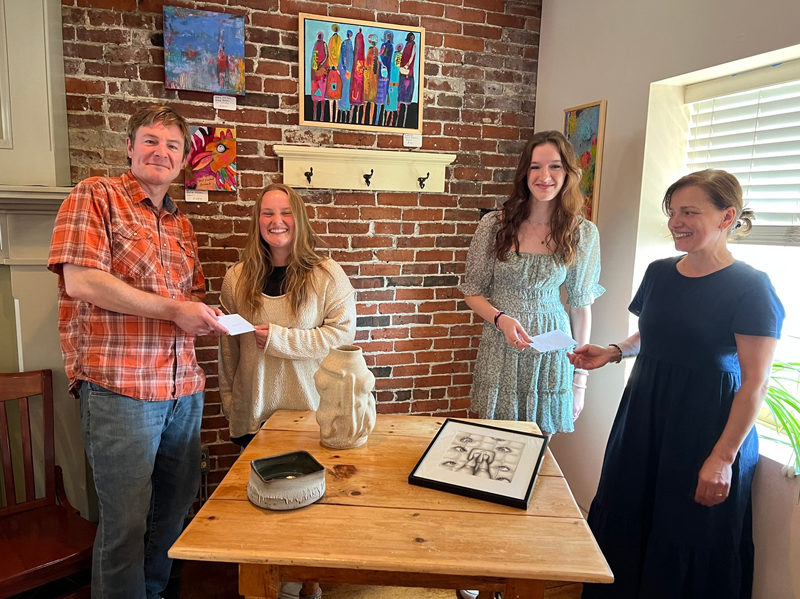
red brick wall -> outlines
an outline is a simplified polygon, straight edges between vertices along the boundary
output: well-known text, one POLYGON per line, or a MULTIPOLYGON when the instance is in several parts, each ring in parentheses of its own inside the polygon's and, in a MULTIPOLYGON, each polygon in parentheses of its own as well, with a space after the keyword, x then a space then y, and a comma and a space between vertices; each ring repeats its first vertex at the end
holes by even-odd
MULTIPOLYGON (((403 193, 302 190, 314 227, 328 243, 332 257, 344 267, 358 293, 358 342, 376 377, 378 412, 466 415, 479 329, 456 288, 481 208, 493 208, 506 197, 519 150, 532 131, 541 0, 348 0, 325 2, 310 0, 257 0, 175 1, 166 3, 245 16, 247 95, 238 99, 237 111, 214 111, 210 94, 164 90, 162 0, 62 0, 66 88, 73 184, 90 175, 121 173, 126 167, 124 134, 127 117, 139 105, 159 99, 175 107, 194 124, 218 122, 237 126, 240 181, 239 193, 211 193, 210 204, 179 204, 193 222, 210 291, 208 301, 216 304, 225 270, 239 258, 251 205, 268 182, 281 180, 280 163, 272 148, 275 143, 390 149, 402 147, 402 135, 302 127, 298 126, 298 12, 419 26, 426 30, 423 150, 456 153, 456 161, 447 168, 445 193, 403 193)), ((227 425, 219 404, 215 340, 201 341, 198 356, 208 375, 203 440, 212 447, 212 485, 218 481, 238 453, 227 437, 227 425)), ((182 186, 173 186, 172 197, 183 198, 182 186)))

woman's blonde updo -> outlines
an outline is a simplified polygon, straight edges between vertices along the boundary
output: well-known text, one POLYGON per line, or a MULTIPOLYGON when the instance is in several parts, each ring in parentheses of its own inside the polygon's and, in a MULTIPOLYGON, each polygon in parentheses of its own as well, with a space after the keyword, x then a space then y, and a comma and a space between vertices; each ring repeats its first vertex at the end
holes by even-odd
POLYGON ((736 210, 736 216, 728 234, 737 237, 746 236, 752 228, 755 213, 751 209, 743 207, 743 195, 741 186, 735 176, 723 170, 711 169, 706 169, 683 176, 668 188, 663 198, 662 207, 665 214, 669 215, 672 195, 681 188, 695 186, 706 192, 714 206, 721 211, 733 206, 736 210))

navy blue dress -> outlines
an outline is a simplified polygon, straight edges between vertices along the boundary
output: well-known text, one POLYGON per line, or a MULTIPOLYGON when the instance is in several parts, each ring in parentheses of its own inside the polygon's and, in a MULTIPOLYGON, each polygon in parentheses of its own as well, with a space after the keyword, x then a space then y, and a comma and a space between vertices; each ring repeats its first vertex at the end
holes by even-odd
POLYGON ((699 471, 725 427, 735 391, 740 387, 740 372, 734 334, 779 337, 785 312, 767 276, 740 261, 704 277, 690 278, 680 274, 676 266, 680 256, 652 262, 628 310, 639 316, 640 350, 625 390, 608 441, 598 490, 590 509, 588 522, 615 576, 614 585, 585 585, 583 599, 707 599, 711 598, 742 599, 751 597, 753 558, 751 514, 751 483, 759 453, 755 428, 748 434, 735 459, 729 496, 722 504, 709 508, 693 501, 699 471))

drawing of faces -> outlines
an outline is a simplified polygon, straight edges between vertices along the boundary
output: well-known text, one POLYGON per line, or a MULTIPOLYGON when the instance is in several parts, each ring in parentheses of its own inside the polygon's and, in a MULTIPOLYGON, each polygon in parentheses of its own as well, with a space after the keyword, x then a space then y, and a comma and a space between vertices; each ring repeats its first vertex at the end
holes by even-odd
POLYGON ((466 464, 468 459, 468 455, 472 446, 471 441, 465 441, 460 438, 462 435, 458 434, 442 457, 441 466, 448 470, 453 471, 461 470, 466 464))
POLYGON ((443 456, 441 466, 451 471, 465 473, 478 477, 507 482, 512 480, 522 452, 523 444, 488 435, 477 434, 459 430, 454 436, 449 447, 443 456))
POLYGON ((474 447, 469 452, 467 456, 467 460, 465 464, 458 469, 465 469, 474 476, 489 479, 493 478, 493 474, 491 468, 492 462, 494 462, 495 454, 493 450, 478 447, 474 447))
POLYGON ((511 441, 500 439, 494 439, 496 443, 494 450, 496 454, 493 479, 498 481, 511 482, 522 454, 523 443, 515 441, 511 441))

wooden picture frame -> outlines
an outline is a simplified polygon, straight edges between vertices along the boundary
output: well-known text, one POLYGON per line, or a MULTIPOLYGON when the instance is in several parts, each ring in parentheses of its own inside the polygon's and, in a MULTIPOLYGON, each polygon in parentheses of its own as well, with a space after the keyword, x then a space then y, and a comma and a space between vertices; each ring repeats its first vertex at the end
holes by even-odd
POLYGON ((461 420, 447 418, 409 476, 408 483, 523 509, 527 509, 531 495, 549 440, 547 436, 461 420))
POLYGON ((574 148, 577 160, 582 171, 580 188, 585 200, 584 216, 596 224, 599 208, 599 195, 606 110, 606 99, 564 109, 564 123, 563 132, 574 148))
POLYGON ((306 126, 421 134, 423 118, 425 32, 423 28, 299 13, 299 124, 306 126))

